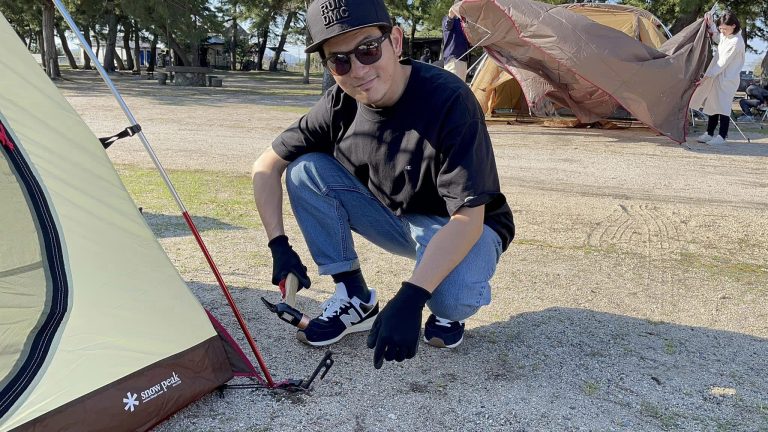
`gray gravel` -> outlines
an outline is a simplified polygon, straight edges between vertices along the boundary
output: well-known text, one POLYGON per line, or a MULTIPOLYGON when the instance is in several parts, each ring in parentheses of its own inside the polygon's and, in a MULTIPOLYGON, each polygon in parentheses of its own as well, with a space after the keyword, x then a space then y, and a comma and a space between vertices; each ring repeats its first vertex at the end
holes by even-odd
MULTIPOLYGON (((492 124, 490 128, 505 192, 515 212, 519 236, 502 258, 494 281, 493 303, 468 321, 465 342, 455 351, 442 351, 422 344, 416 359, 374 370, 364 335, 352 335, 332 347, 337 362, 326 379, 307 394, 286 394, 264 390, 229 390, 204 397, 157 427, 157 431, 389 431, 572 431, 605 430, 768 431, 768 137, 755 127, 745 132, 754 140, 746 144, 734 130, 731 143, 718 149, 690 141, 681 147, 645 129, 611 130, 545 128, 540 126, 492 124)), ((226 74, 225 89, 162 89, 150 82, 118 77, 117 82, 166 167, 236 172, 246 175, 253 160, 298 114, 272 108, 276 105, 310 106, 317 97, 285 97, 254 94, 241 74, 226 74)), ((206 232, 205 237, 276 379, 302 377, 312 371, 325 351, 300 345, 289 327, 268 314, 258 298, 278 296, 269 283, 269 254, 261 231, 240 228, 206 232)), ((189 235, 170 235, 159 239, 203 304, 219 317, 238 339, 242 339, 215 282, 189 235)), ((110 134, 124 123, 120 110, 92 75, 80 72, 59 86, 97 135, 110 134)), ((407 260, 391 257, 358 238, 363 272, 386 302, 413 267, 407 260)), ((332 281, 315 276, 312 290, 300 292, 300 307, 313 315, 332 290, 332 281)), ((151 164, 136 140, 123 142, 108 151, 114 162, 145 166, 151 164)), ((300 238, 293 218, 286 219, 289 237, 300 238)), ((310 261, 306 247, 294 244, 306 262, 310 261)))

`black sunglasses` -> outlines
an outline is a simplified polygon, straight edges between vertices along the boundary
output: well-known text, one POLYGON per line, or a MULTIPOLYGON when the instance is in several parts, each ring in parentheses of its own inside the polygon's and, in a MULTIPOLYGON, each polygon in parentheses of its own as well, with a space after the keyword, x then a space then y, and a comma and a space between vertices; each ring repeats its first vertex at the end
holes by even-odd
POLYGON ((370 65, 375 63, 382 58, 382 51, 381 46, 384 41, 389 38, 390 33, 384 33, 381 37, 365 41, 351 51, 340 53, 334 53, 322 60, 323 65, 328 68, 333 75, 342 76, 348 73, 352 69, 351 59, 351 55, 354 55, 358 62, 364 65, 370 65))

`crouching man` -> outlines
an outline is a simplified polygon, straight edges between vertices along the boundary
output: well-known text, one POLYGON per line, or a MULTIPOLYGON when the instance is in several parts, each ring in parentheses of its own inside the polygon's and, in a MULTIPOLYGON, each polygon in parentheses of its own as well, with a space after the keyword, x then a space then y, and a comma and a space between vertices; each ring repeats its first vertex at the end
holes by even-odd
POLYGON ((308 7, 307 22, 313 42, 305 52, 318 52, 336 82, 308 113, 281 134, 253 165, 253 183, 256 205, 267 234, 273 258, 273 284, 279 284, 290 273, 297 275, 302 288, 311 286, 306 268, 283 232, 281 179, 284 172, 291 207, 320 275, 330 275, 336 284, 335 294, 322 305, 323 312, 296 334, 300 341, 318 347, 337 342, 348 333, 369 331, 368 346, 374 349, 374 365, 379 369, 384 360, 402 361, 415 355, 419 342, 422 312, 426 304, 432 313, 424 326, 424 340, 431 345, 447 349, 458 346, 463 338, 465 320, 491 301, 490 281, 500 256, 514 237, 513 216, 500 187, 491 143, 480 107, 468 87, 458 77, 442 69, 409 59, 399 60, 403 45, 403 32, 392 24, 383 0, 316 0, 308 7), (415 259, 415 268, 390 301, 380 310, 376 291, 366 286, 351 233, 355 232, 390 253, 415 259))

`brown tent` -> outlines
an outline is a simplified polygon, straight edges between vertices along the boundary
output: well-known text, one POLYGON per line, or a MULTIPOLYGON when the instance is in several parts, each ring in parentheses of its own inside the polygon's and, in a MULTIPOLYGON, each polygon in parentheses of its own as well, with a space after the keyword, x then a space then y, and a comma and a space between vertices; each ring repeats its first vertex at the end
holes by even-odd
MULTIPOLYGON (((536 98, 536 88, 523 89, 516 76, 525 81, 524 72, 508 65, 506 70, 487 57, 479 66, 471 83, 472 90, 487 115, 492 115, 496 112, 534 113, 536 115, 546 115, 550 113, 550 104, 546 104, 546 99, 536 98), (531 100, 526 100, 525 94, 531 95, 531 100)), ((660 20, 647 11, 632 6, 601 3, 572 3, 558 6, 587 17, 596 22, 616 29, 654 48, 659 48, 668 38, 660 20)))
POLYGON ((706 30, 701 19, 665 43, 657 50, 616 29, 605 26, 565 8, 526 0, 465 0, 452 6, 452 14, 463 17, 465 32, 471 44, 483 46, 490 58, 509 72, 512 67, 521 72, 523 88, 538 89, 533 97, 525 95, 530 101, 545 97, 571 109, 581 122, 589 123, 608 117, 621 105, 641 122, 678 142, 684 141, 689 100, 698 78, 704 70, 707 50, 706 30))

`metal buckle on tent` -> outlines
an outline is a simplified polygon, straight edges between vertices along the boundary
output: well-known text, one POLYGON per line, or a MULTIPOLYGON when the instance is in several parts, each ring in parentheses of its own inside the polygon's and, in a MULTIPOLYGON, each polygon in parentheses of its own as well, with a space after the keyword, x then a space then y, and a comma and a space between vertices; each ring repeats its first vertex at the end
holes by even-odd
POLYGON ((119 133, 109 137, 99 138, 99 139, 102 144, 105 150, 115 142, 120 139, 133 136, 139 133, 142 129, 139 124, 135 124, 128 127, 119 133))

